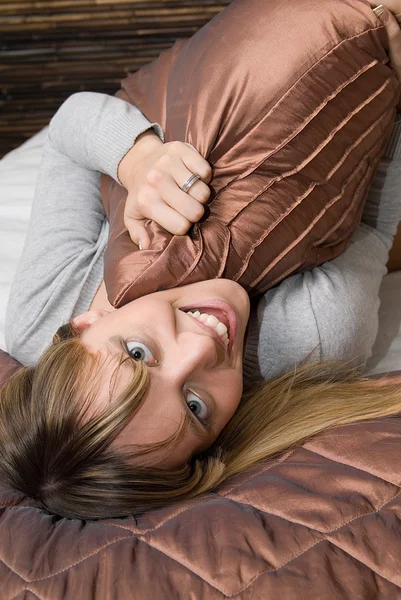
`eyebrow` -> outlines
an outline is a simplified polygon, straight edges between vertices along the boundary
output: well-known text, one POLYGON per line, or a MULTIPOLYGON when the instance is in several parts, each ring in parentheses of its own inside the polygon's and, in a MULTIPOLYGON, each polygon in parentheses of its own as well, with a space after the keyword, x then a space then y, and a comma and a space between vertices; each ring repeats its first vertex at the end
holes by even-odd
MULTIPOLYGON (((121 336, 112 336, 107 339, 105 345, 106 349, 110 349, 114 360, 119 355, 126 354, 128 360, 123 360, 123 362, 119 364, 120 367, 133 369, 129 365, 135 362, 130 355, 129 355, 121 342, 121 336)), ((210 429, 206 425, 204 426, 189 409, 186 405, 184 411, 186 420, 189 424, 191 430, 204 442, 211 434, 211 422, 210 425, 210 429)), ((107 350, 108 354, 111 353, 107 350)), ((150 369, 145 365, 148 370, 150 369)))

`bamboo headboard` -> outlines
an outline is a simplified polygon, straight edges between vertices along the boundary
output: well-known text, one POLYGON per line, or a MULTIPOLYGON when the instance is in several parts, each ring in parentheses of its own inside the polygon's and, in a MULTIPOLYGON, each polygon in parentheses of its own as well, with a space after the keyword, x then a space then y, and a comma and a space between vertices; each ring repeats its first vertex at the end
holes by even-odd
POLYGON ((88 90, 114 93, 118 88, 121 79, 155 58, 160 52, 173 44, 176 39, 188 37, 229 4, 230 0, 204 0, 200 1, 176 0, 0 0, 0 157, 45 126, 62 102, 71 94, 77 91, 88 90))

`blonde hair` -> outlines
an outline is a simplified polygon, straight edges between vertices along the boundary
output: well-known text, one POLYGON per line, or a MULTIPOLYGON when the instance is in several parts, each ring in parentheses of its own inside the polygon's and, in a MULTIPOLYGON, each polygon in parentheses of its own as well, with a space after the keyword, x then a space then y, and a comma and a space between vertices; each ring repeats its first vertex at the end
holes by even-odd
POLYGON ((72 326, 68 324, 58 331, 53 343, 35 367, 22 369, 12 377, 0 391, 0 472, 4 481, 13 489, 34 499, 38 506, 60 516, 90 519, 135 515, 147 510, 194 497, 214 488, 226 479, 243 471, 260 461, 274 457, 328 428, 391 415, 401 411, 400 378, 373 380, 344 370, 344 364, 308 364, 258 386, 244 395, 235 414, 209 449, 182 466, 168 470, 149 465, 148 459, 155 451, 172 448, 182 436, 187 426, 186 419, 182 422, 176 433, 164 442, 118 450, 113 448, 112 443, 141 405, 146 394, 148 382, 147 369, 141 362, 133 363, 133 380, 119 397, 99 414, 87 418, 87 412, 98 392, 100 367, 98 357, 94 356, 84 347, 72 326))

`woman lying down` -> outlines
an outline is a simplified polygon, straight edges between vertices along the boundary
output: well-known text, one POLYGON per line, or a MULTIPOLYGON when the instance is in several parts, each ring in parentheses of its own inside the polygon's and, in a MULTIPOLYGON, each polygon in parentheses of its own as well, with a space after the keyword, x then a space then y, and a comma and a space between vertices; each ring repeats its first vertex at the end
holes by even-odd
POLYGON ((182 218, 194 223, 209 195, 210 166, 193 147, 183 143, 164 144, 160 126, 150 123, 136 108, 116 98, 90 93, 79 93, 68 99, 52 120, 37 185, 26 244, 10 296, 6 326, 7 350, 25 366, 0 392, 0 467, 3 478, 15 489, 35 499, 39 506, 59 515, 89 519, 134 514, 206 492, 233 475, 329 427, 395 413, 401 408, 396 386, 350 375, 350 367, 362 367, 369 356, 378 328, 378 292, 401 212, 401 119, 396 119, 391 138, 369 193, 361 223, 343 255, 307 273, 293 275, 263 295, 253 309, 243 288, 231 280, 211 280, 150 294, 115 310, 107 301, 103 279, 103 258, 109 230, 100 199, 99 172, 108 173, 129 191, 130 235, 145 248, 148 243, 140 221, 145 215, 137 198, 145 191, 152 202, 152 218, 173 233, 182 218), (182 188, 194 172, 202 176, 186 192, 182 188), (345 360, 345 368, 319 361, 332 361, 345 360))

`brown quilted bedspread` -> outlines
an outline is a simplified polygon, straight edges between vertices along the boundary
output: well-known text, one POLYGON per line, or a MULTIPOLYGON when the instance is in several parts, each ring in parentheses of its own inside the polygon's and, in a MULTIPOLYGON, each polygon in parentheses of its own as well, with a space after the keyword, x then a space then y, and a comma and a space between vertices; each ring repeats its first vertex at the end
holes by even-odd
POLYGON ((0 498, 0 562, 1 600, 87 600, 137 599, 142 600, 220 600, 225 598, 247 600, 344 600, 375 599, 392 600, 401 598, 401 419, 393 418, 336 429, 290 453, 279 461, 258 467, 199 499, 147 514, 136 521, 132 518, 99 522, 86 522, 55 518, 2 491, 0 498))

